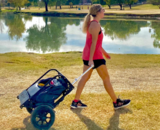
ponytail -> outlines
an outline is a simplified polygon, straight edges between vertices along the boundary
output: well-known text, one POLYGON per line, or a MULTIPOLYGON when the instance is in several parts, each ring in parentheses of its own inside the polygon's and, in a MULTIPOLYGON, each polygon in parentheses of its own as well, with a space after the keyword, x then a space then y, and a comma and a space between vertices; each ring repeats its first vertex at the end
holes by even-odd
POLYGON ((89 10, 89 13, 85 16, 84 20, 83 27, 82 31, 85 33, 86 33, 89 26, 90 21, 94 18, 92 17, 96 17, 97 13, 97 11, 98 13, 100 9, 101 11, 102 7, 100 4, 93 4, 89 10), (91 20, 91 18, 92 18, 92 19, 91 20))
POLYGON ((83 28, 83 32, 86 33, 88 28, 89 23, 91 19, 91 15, 89 14, 87 14, 84 19, 83 28))

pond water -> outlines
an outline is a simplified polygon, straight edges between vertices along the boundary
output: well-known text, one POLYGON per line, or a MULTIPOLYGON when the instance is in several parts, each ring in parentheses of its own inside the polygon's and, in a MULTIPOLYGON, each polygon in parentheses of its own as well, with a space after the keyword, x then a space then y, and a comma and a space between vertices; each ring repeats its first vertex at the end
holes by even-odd
MULTIPOLYGON (((46 53, 60 52, 75 51, 82 51, 85 44, 86 35, 82 31, 83 18, 79 18, 73 17, 69 18, 55 17, 39 17, 28 15, 24 15, 9 13, 0 14, 0 53, 15 52, 23 52, 46 53)), ((117 20, 101 20, 101 24, 104 35, 103 43, 103 47, 106 51, 110 53, 121 54, 160 54, 160 21, 153 21, 147 20, 149 21, 137 20, 121 20, 115 19, 117 20)))

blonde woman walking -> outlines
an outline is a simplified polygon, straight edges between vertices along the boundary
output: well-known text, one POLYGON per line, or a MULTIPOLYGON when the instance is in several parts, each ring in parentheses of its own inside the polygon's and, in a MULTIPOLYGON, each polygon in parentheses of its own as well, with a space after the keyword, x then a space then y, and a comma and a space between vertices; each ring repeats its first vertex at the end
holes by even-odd
POLYGON ((110 80, 106 65, 106 62, 103 56, 103 54, 106 58, 110 59, 110 57, 108 53, 102 48, 103 32, 102 32, 100 23, 98 22, 104 17, 104 13, 105 11, 100 4, 96 4, 91 7, 88 14, 87 15, 84 20, 83 28, 83 32, 87 34, 86 39, 86 43, 84 48, 82 57, 84 65, 83 68, 83 72, 84 72, 92 65, 94 65, 94 68, 92 69, 82 77, 78 84, 78 85, 75 97, 71 105, 71 108, 84 108, 88 106, 80 101, 80 96, 84 87, 86 83, 89 79, 92 73, 93 69, 96 69, 103 82, 105 88, 112 100, 114 109, 116 109, 129 105, 130 101, 131 100, 122 100, 116 97, 112 86, 110 80))

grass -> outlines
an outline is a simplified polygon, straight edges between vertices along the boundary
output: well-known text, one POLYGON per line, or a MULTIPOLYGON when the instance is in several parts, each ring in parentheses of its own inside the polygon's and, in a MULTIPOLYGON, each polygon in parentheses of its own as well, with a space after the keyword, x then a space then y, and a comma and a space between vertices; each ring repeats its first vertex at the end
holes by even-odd
MULTIPOLYGON (((125 98, 129 97, 132 101, 130 105, 126 108, 114 111, 112 105, 111 101, 108 95, 104 94, 82 94, 82 100, 89 106, 86 109, 72 110, 69 109, 70 104, 74 97, 74 95, 68 95, 65 99, 60 105, 55 108, 56 114, 56 119, 53 125, 50 130, 88 130, 118 130, 122 129, 127 130, 160 130, 160 117, 159 106, 160 108, 159 98, 160 92, 122 92, 116 94, 120 94, 125 98)), ((1 108, 0 115, 1 118, 0 127, 1 130, 35 130, 30 121, 30 114, 24 109, 21 110, 18 106, 19 106, 19 101, 15 98, 16 94, 12 94, 7 96, 8 95, 1 96, 0 103, 1 103, 0 110, 1 108)))
MULTIPOLYGON (((19 52, 21 53, 12 53, 0 54, 0 61, 1 67, 2 67, 11 71, 15 71, 19 70, 23 71, 34 70, 45 69, 45 70, 53 67, 59 69, 82 64, 82 60, 81 59, 82 53, 80 52, 66 52, 62 53, 44 54, 27 53, 23 53, 19 52)), ((145 68, 156 67, 160 67, 160 64, 159 55, 152 55, 128 54, 124 54, 126 55, 120 54, 111 54, 112 60, 107 60, 108 66, 109 69, 113 69, 117 68, 119 69, 132 68, 145 68)))
MULTIPOLYGON (((141 5, 133 5, 131 10, 129 7, 130 6, 126 6, 125 5, 124 10, 120 10, 120 7, 117 5, 115 5, 111 6, 111 9, 108 8, 108 6, 104 6, 104 7, 106 10, 106 14, 110 13, 121 14, 158 14, 160 13, 159 8, 158 6, 149 4, 145 4, 141 5)), ((81 10, 77 10, 75 7, 77 6, 74 6, 74 8, 70 9, 69 6, 62 6, 62 8, 60 11, 59 7, 56 11, 55 7, 53 7, 49 8, 49 12, 56 12, 54 11, 58 12, 73 13, 88 13, 88 6, 86 5, 82 5, 84 6, 80 6, 84 8, 81 10)), ((40 11, 38 7, 32 7, 29 9, 24 10, 21 12, 34 12, 41 13, 45 11, 45 8, 41 8, 40 11)))
MULTIPOLYGON (((56 119, 54 124, 50 130, 94 130, 100 130, 104 129, 111 130, 118 130, 122 129, 129 130, 160 130, 160 114, 159 110, 160 106, 159 98, 160 92, 159 85, 160 81, 159 76, 160 61, 159 59, 160 55, 148 55, 126 54, 122 55, 118 54, 111 54, 111 60, 107 60, 107 67, 109 71, 114 72, 111 76, 112 82, 115 88, 117 84, 121 90, 124 86, 119 84, 122 82, 125 82, 125 86, 135 83, 132 87, 141 87, 140 84, 144 83, 144 90, 138 89, 125 89, 128 91, 116 91, 116 95, 121 95, 122 98, 130 98, 132 101, 129 107, 115 111, 113 109, 112 102, 110 98, 107 93, 100 90, 103 85, 98 77, 93 73, 92 77, 86 87, 90 89, 90 90, 85 89, 82 95, 82 99, 88 106, 88 108, 82 110, 70 110, 69 107, 71 102, 74 98, 74 94, 76 89, 71 94, 67 95, 65 99, 59 106, 55 108, 56 114, 56 119), (100 93, 96 92, 91 93, 91 89, 95 89, 96 86, 100 93), (136 76, 139 82, 136 86, 136 76), (147 90, 148 85, 151 88, 148 92, 147 90), (129 72, 132 74, 128 76, 129 72), (115 80, 113 76, 117 77, 115 80), (125 81, 125 75, 127 76, 125 81), (140 73, 142 75, 137 75, 140 73), (140 72, 144 71, 144 73, 140 72), (153 73, 150 71, 154 71, 153 73), (154 79, 152 82, 152 78, 154 79), (133 72, 138 71, 135 73, 133 72)), ((15 53, 10 53, 0 54, 0 105, 0 119, 1 117, 0 126, 0 130, 35 130, 32 125, 30 121, 30 116, 25 109, 19 109, 20 102, 16 98, 18 94, 28 87, 39 77, 46 71, 51 68, 57 69, 64 74, 69 80, 73 80, 76 77, 82 73, 82 63, 81 59, 82 53, 76 52, 44 54, 26 53, 17 52, 15 53)))
POLYGON ((17 9, 8 9, 2 8, 1 12, 0 13, 13 12, 17 11, 15 10, 17 9))

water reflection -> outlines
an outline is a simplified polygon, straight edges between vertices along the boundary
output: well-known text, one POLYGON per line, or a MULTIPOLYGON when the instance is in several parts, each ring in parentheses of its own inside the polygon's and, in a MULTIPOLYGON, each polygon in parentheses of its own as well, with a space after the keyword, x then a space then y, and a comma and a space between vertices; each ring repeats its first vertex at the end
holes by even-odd
MULTIPOLYGON (((66 52, 69 47, 70 52, 76 48, 76 50, 82 51, 83 47, 85 43, 85 34, 82 34, 81 28, 82 26, 82 19, 78 18, 67 18, 45 17, 36 17, 29 15, 24 15, 9 13, 4 14, 6 15, 0 15, 0 41, 1 45, 0 52, 2 54, 1 49, 11 47, 14 45, 17 46, 21 46, 23 45, 25 49, 18 50, 23 52, 24 50, 36 52, 41 53, 53 52, 62 50, 66 52), (35 18, 41 20, 38 22, 34 22, 35 18), (7 35, 8 35, 10 41, 7 41, 7 35)), ((160 54, 159 50, 157 51, 158 48, 160 48, 160 22, 152 21, 135 21, 113 20, 102 20, 101 23, 105 36, 104 39, 104 48, 113 49, 112 53, 140 53, 144 54, 145 53, 149 53, 160 54), (140 37, 144 39, 142 44, 142 40, 139 40, 140 37), (146 42, 152 42, 152 46, 150 46, 151 43, 146 42), (146 51, 142 51, 145 47, 146 51), (146 29, 150 29, 147 32, 146 29), (143 32, 143 38, 141 36, 143 32), (116 49, 117 46, 120 49, 116 49)), ((9 52, 8 50, 4 52, 9 52)), ((18 47, 21 48, 23 47, 18 47)))
POLYGON ((8 34, 9 36, 13 41, 14 37, 17 41, 18 40, 22 37, 22 33, 26 32, 25 31, 25 24, 22 20, 23 17, 20 15, 15 15, 12 13, 7 13, 5 16, 5 24, 8 28, 8 34))
POLYGON ((153 22, 152 21, 151 26, 154 30, 154 33, 150 36, 153 38, 154 38, 153 46, 156 48, 160 48, 160 22, 153 22))
POLYGON ((117 39, 117 38, 123 40, 127 40, 128 37, 129 39, 130 35, 134 34, 138 34, 140 32, 140 28, 142 27, 146 27, 150 24, 147 23, 147 21, 130 21, 114 20, 108 20, 107 22, 105 21, 100 22, 102 23, 102 27, 104 27, 105 33, 106 35, 110 36, 112 40, 117 39))
POLYGON ((80 20, 67 20, 50 17, 44 17, 43 19, 45 23, 45 26, 41 28, 40 28, 36 25, 28 29, 27 30, 28 36, 25 38, 26 44, 27 49, 37 51, 42 51, 44 53, 46 52, 59 51, 59 48, 63 45, 61 44, 65 44, 67 39, 65 31, 66 29, 67 24, 71 24, 70 25, 74 24, 78 26, 80 22, 80 20))

